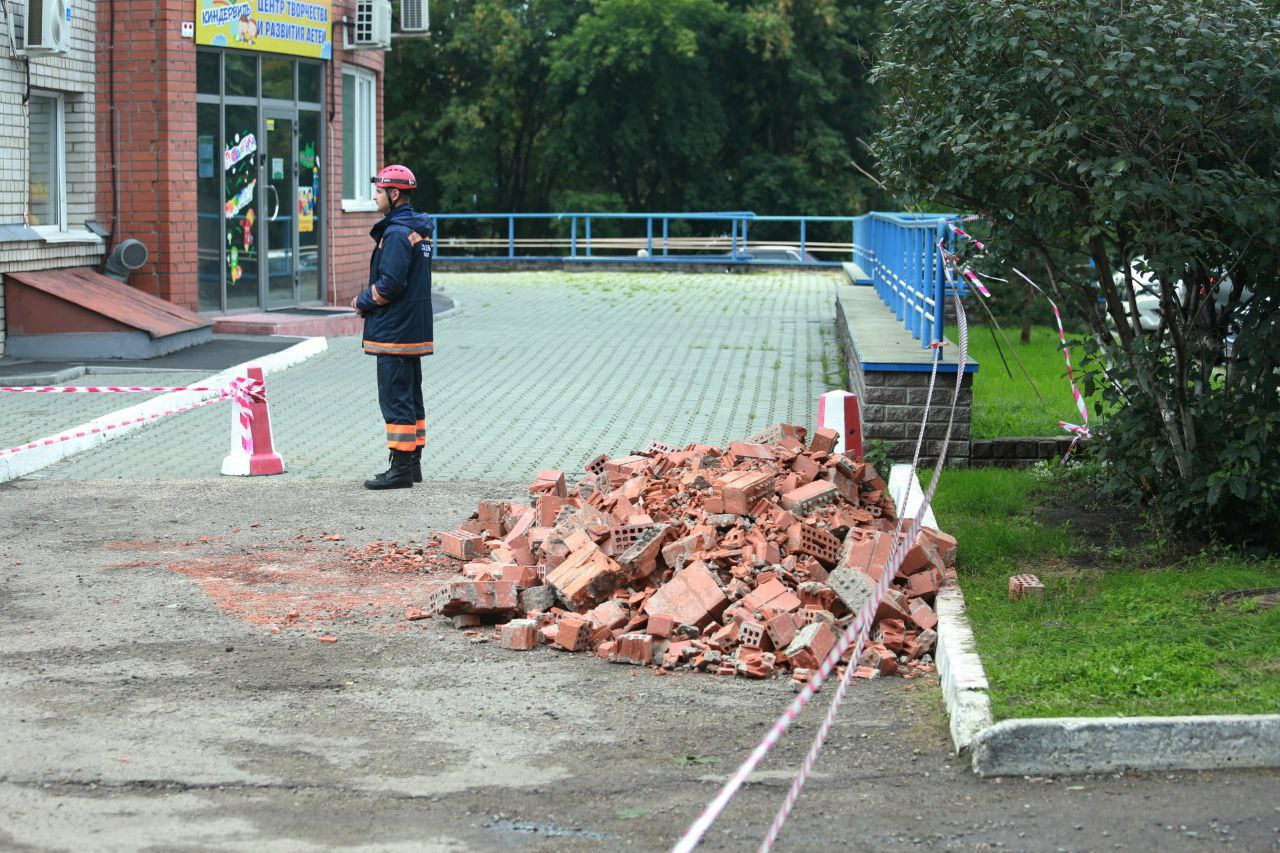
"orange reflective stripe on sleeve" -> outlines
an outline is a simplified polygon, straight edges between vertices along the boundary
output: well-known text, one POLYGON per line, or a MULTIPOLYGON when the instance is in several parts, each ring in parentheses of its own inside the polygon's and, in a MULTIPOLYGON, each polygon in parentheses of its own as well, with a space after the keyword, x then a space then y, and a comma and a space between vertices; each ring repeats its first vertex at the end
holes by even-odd
POLYGON ((389 304, 389 300, 386 299, 377 291, 376 286, 371 285, 370 288, 371 296, 375 303, 379 305, 384 305, 389 304))
POLYGON ((433 353, 433 343, 429 341, 412 343, 395 343, 363 340, 363 350, 369 354, 381 354, 411 356, 429 355, 433 353))

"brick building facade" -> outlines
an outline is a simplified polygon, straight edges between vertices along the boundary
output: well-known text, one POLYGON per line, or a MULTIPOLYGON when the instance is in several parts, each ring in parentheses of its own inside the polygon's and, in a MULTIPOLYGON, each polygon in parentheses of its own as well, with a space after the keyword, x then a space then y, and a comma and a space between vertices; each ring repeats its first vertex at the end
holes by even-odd
MULTIPOLYGON (((69 48, 54 55, 24 56, 8 44, 8 27, 0 23, 0 273, 69 267, 100 267, 106 255, 124 239, 137 239, 147 247, 149 259, 128 279, 129 286, 206 316, 320 304, 345 304, 366 282, 369 228, 377 218, 368 184, 381 152, 383 49, 355 49, 356 0, 238 0, 116 0, 112 4, 83 0, 73 5, 69 48), (51 209, 40 177, 47 143, 61 149, 58 204, 51 209), (61 138, 49 140, 46 125, 57 129, 61 138)), ((25 11, 62 0, 9 0, 21 44, 25 11)))
MULTIPOLYGON (((96 216, 94 165, 98 157, 95 126, 97 78, 95 74, 96 0, 84 0, 76 5, 70 23, 65 54, 24 58, 19 53, 25 20, 23 3, 8 2, 8 16, 0 6, 0 26, 0 273, 91 265, 99 263, 106 247, 103 239, 87 229, 86 222, 96 216)), ((0 355, 3 351, 6 332, 4 296, 0 288, 0 355)))

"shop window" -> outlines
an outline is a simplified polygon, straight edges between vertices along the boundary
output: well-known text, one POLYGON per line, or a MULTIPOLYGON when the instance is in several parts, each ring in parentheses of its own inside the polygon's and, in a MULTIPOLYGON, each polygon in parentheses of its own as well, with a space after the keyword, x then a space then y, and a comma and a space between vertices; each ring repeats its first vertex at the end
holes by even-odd
POLYGON ((257 98, 259 94, 257 71, 258 57, 252 54, 241 54, 234 52, 225 52, 224 57, 224 95, 257 98))
POLYGON ((263 56, 261 65, 262 85, 262 98, 267 99, 294 100, 294 62, 288 59, 268 58, 263 56))
POLYGON ((369 180, 376 172, 376 80, 373 74, 359 69, 343 69, 343 193, 344 209, 373 209, 372 190, 369 180))
POLYGON ((322 66, 318 63, 298 62, 298 101, 319 103, 321 99, 322 66))
POLYGON ((29 217, 31 225, 40 229, 54 231, 64 229, 66 220, 65 205, 65 159, 64 110, 62 95, 32 92, 29 102, 29 184, 28 191, 29 217))
POLYGON ((197 93, 218 96, 220 91, 220 53, 212 51, 197 51, 197 93))

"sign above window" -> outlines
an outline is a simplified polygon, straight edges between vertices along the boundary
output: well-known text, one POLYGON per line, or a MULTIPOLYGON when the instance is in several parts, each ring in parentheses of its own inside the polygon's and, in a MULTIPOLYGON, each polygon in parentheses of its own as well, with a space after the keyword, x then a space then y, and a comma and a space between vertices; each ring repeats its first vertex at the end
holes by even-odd
POLYGON ((331 0, 196 0, 196 44, 325 59, 332 58, 331 23, 331 0))

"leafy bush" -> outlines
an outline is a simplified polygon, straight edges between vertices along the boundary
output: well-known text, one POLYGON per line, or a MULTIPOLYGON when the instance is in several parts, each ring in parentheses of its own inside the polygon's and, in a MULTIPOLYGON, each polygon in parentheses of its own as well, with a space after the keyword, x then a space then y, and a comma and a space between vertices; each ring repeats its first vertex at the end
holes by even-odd
POLYGON ((988 234, 1006 258, 1037 258, 1047 286, 1068 313, 1086 320, 1092 333, 1091 382, 1109 416, 1098 450, 1118 479, 1111 485, 1148 498, 1175 528, 1238 541, 1280 545, 1276 442, 1280 435, 1280 345, 1275 334, 1280 272, 1280 21, 1274 5, 1244 0, 1173 0, 1121 5, 1106 0, 988 0, 898 0, 889 3, 881 59, 874 76, 884 92, 884 127, 876 146, 883 173, 910 200, 988 213, 988 234), (1183 287, 1160 287, 1161 324, 1151 333, 1137 325, 1135 270, 1183 287))

